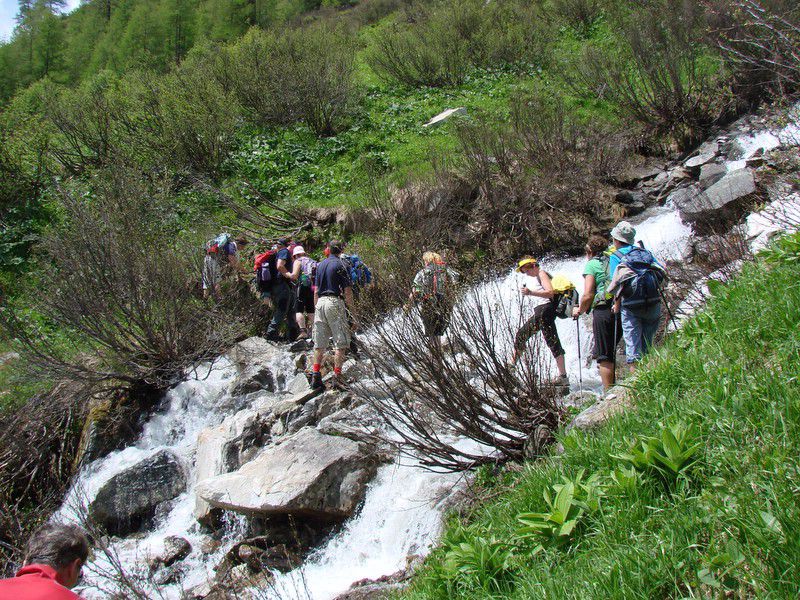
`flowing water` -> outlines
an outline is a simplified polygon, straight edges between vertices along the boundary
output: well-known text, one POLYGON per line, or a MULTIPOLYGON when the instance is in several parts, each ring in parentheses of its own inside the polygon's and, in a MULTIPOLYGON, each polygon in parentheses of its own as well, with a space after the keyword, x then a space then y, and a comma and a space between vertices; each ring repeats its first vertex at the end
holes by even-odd
MULTIPOLYGON (((167 535, 182 536, 192 544, 192 554, 182 562, 183 584, 148 588, 148 597, 180 598, 183 590, 213 579, 213 568, 241 535, 244 520, 230 516, 222 541, 212 541, 200 528, 193 517, 195 477, 194 462, 198 432, 221 422, 224 417, 245 407, 241 399, 231 398, 227 390, 237 371, 227 359, 219 359, 213 366, 203 365, 167 394, 161 411, 151 417, 135 445, 113 453, 84 467, 56 518, 79 521, 84 508, 108 479, 144 458, 168 448, 181 460, 188 474, 187 491, 170 504, 171 508, 157 518, 155 527, 146 534, 111 543, 113 559, 99 552, 89 566, 84 596, 88 598, 108 597, 115 561, 127 572, 146 572, 146 559, 161 552, 167 535)), ((330 599, 348 589, 353 582, 366 578, 376 578, 404 569, 410 556, 426 554, 440 533, 442 508, 450 490, 458 484, 458 477, 422 470, 409 458, 398 459, 378 470, 359 512, 307 559, 303 566, 287 574, 278 574, 271 588, 257 597, 330 599)), ((671 206, 653 208, 636 220, 637 238, 662 261, 682 256, 690 232, 671 206)), ((556 323, 565 353, 572 389, 577 390, 580 378, 584 389, 600 390, 600 382, 596 366, 587 362, 593 343, 590 323, 564 319, 556 323)), ((517 299, 525 276, 512 272, 500 281, 476 289, 488 310, 500 304, 521 307, 523 319, 531 310, 517 299)), ((544 257, 541 264, 549 273, 563 273, 571 279, 582 293, 585 258, 544 257)), ((761 147, 772 147, 796 131, 787 127, 779 132, 744 136, 739 140, 746 154, 728 168, 737 168, 761 147)), ((292 357, 287 351, 281 360, 290 365, 292 357)), ((541 359, 552 362, 545 347, 541 359)))

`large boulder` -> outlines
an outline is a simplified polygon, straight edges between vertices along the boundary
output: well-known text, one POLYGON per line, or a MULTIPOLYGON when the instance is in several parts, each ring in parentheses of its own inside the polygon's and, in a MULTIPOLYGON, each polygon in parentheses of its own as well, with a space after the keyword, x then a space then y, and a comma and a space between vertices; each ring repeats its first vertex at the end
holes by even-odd
POLYGON ((89 514, 91 519, 106 529, 110 534, 125 535, 138 531, 145 526, 155 513, 158 505, 163 502, 173 499, 185 490, 186 486, 185 474, 176 456, 169 451, 163 450, 156 454, 137 463, 116 475, 103 485, 93 501, 89 504, 89 514))
POLYGON ((601 399, 578 414, 566 428, 567 433, 574 428, 582 430, 588 430, 596 428, 604 423, 613 416, 623 412, 633 406, 633 400, 630 393, 630 388, 619 386, 614 386, 601 399))
POLYGON ((275 515, 290 515, 339 520, 350 517, 363 496, 366 484, 374 474, 376 467, 375 457, 356 442, 346 438, 325 435, 307 426, 278 445, 267 448, 255 459, 242 466, 238 471, 201 481, 196 488, 197 495, 212 506, 256 517, 267 517, 275 515))
POLYGON ((747 210, 757 197, 757 189, 753 171, 745 168, 729 172, 718 181, 703 191, 698 192, 697 188, 688 188, 674 193, 671 197, 684 220, 694 225, 698 233, 719 232, 724 231, 743 217, 747 210))

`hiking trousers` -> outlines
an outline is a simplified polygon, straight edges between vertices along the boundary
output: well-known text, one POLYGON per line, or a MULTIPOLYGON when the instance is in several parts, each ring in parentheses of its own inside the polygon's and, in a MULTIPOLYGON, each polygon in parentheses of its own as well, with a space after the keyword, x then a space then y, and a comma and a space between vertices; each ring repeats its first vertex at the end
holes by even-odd
POLYGON ((661 314, 661 306, 660 302, 649 306, 632 308, 622 306, 621 315, 621 321, 626 351, 626 362, 630 364, 640 360, 652 345, 653 338, 659 327, 661 314))
POLYGON ((294 339, 292 334, 297 330, 297 325, 293 317, 287 320, 288 315, 294 316, 294 293, 287 282, 280 281, 271 287, 271 297, 274 309, 273 315, 267 330, 267 339, 274 339, 278 337, 278 331, 281 324, 286 320, 290 339, 294 339))
POLYGON ((529 339, 534 335, 541 331, 547 345, 554 357, 557 358, 565 354, 559 338, 555 323, 556 317, 556 310, 558 302, 551 300, 545 304, 541 304, 534 309, 534 314, 518 331, 515 337, 514 348, 517 357, 521 356, 524 351, 529 339))

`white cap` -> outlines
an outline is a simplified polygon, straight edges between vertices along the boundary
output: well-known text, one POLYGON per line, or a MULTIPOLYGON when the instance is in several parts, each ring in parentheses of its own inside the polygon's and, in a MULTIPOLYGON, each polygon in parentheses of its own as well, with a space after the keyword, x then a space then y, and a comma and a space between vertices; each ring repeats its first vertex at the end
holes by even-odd
POLYGON ((303 247, 298 245, 298 246, 295 247, 293 251, 293 256, 296 256, 300 254, 305 254, 304 248, 303 247))

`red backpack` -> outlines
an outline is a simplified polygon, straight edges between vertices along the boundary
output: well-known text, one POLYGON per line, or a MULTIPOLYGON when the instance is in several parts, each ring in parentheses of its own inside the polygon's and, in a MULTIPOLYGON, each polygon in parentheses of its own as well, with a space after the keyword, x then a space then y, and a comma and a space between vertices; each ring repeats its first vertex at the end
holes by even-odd
POLYGON ((256 275, 256 286, 259 292, 268 291, 273 280, 273 275, 276 271, 277 255, 277 250, 273 249, 255 256, 254 271, 256 275))

